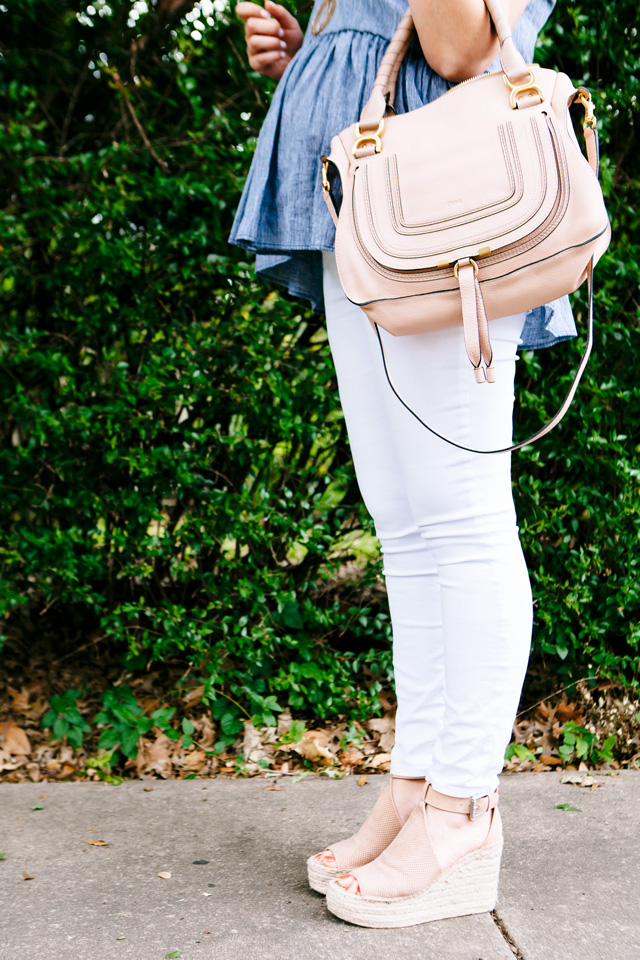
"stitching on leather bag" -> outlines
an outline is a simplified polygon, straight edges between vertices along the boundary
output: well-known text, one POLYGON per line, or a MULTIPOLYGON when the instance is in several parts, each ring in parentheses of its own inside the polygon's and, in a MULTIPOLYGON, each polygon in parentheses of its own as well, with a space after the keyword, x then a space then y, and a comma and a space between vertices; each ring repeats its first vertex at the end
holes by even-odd
MULTIPOLYGON (((462 214, 420 224, 409 224, 405 219, 401 197, 396 153, 386 159, 388 200, 396 233, 410 235, 423 231, 425 227, 438 224, 446 224, 456 220, 460 221, 462 217, 472 217, 484 210, 495 209, 501 207, 505 209, 517 202, 522 195, 524 186, 520 162, 513 141, 514 164, 508 152, 503 123, 498 129, 502 149, 511 187, 511 194, 493 204, 489 204, 469 210, 462 214), (519 184, 520 188, 519 196, 514 199, 519 184), (517 177, 514 173, 514 165, 517 170, 517 177)), ((511 128, 510 122, 505 125, 511 128)))
MULTIPOLYGON (((551 233, 562 218, 569 202, 570 188, 567 173, 567 162, 562 140, 558 135, 551 117, 545 113, 553 142, 559 186, 554 205, 547 219, 536 232, 535 239, 530 238, 486 257, 482 262, 483 266, 489 267, 514 258, 538 245, 551 233)), ((398 276, 399 272, 385 267, 376 261, 365 246, 360 233, 355 205, 355 188, 356 174, 360 169, 365 174, 365 169, 358 165, 354 171, 349 208, 353 232, 364 260, 374 272, 394 282, 437 282, 451 277, 451 268, 429 268, 412 271, 402 271, 402 280, 398 276)), ((481 283, 506 276, 528 266, 525 264, 495 278, 484 277, 481 283)), ((424 296, 437 292, 449 292, 456 289, 447 287, 432 291, 424 291, 424 296)), ((390 300, 403 298, 384 297, 379 300, 390 300)), ((422 292, 408 296, 422 296, 422 292)), ((360 301, 364 304, 377 301, 360 301)), ((581 245, 564 248, 568 250, 581 245)))
MULTIPOLYGON (((398 282, 398 272, 384 267, 375 260, 364 245, 358 225, 357 214, 355 208, 355 188, 356 174, 362 168, 358 165, 354 170, 352 179, 351 202, 348 207, 350 214, 352 231, 362 257, 372 270, 387 279, 398 282)), ((453 273, 450 267, 431 268, 427 271, 407 272, 402 281, 444 280, 448 279, 453 280, 453 273)), ((444 293, 458 290, 457 283, 450 288, 444 288, 444 293)), ((375 301, 360 301, 360 303, 373 302, 375 301)))
MULTIPOLYGON (((495 277, 487 278, 480 282, 490 284, 495 281, 503 280, 506 276, 510 276, 523 270, 530 266, 535 267, 568 252, 593 243, 607 231, 609 225, 605 225, 601 231, 586 240, 579 243, 570 245, 536 261, 518 266, 495 277)), ((359 305, 364 306, 376 303, 395 302, 445 293, 458 292, 457 288, 449 288, 444 290, 439 289, 409 294, 399 297, 386 297, 382 299, 366 301, 359 301, 359 305)))
MULTIPOLYGON (((546 198, 548 191, 548 186, 542 145, 539 132, 535 118, 530 118, 530 122, 542 177, 538 204, 524 220, 520 217, 511 219, 506 225, 500 223, 500 231, 497 235, 498 240, 511 230, 521 228, 531 221, 538 213, 546 198)), ((368 215, 371 210, 370 228, 377 244, 384 253, 404 259, 416 259, 427 256, 435 256, 446 251, 442 248, 431 253, 422 252, 413 254, 409 257, 404 250, 387 245, 381 241, 378 217, 371 203, 371 194, 368 180, 363 186, 364 201, 368 215)), ((488 242, 496 239, 496 235, 489 235, 485 227, 482 232, 465 239, 464 247, 475 246, 479 241, 488 242)), ((431 233, 439 232, 447 228, 442 228, 431 233)), ((460 248, 451 247, 451 250, 460 248)))
MULTIPOLYGON (((447 251, 441 247, 431 252, 420 252, 407 255, 406 251, 399 248, 390 246, 381 240, 378 217, 371 203, 371 192, 369 186, 368 169, 363 165, 364 177, 362 192, 363 201, 366 209, 369 226, 375 242, 380 250, 390 256, 405 260, 413 260, 425 257, 436 256, 447 251)), ((500 232, 497 236, 498 240, 511 230, 521 228, 531 221, 538 213, 548 194, 548 186, 542 145, 539 132, 535 118, 530 118, 531 125, 538 155, 542 176, 540 198, 536 208, 525 218, 512 218, 506 225, 500 224, 500 232)), ((474 246, 479 242, 488 242, 496 239, 496 235, 489 235, 485 227, 482 233, 477 233, 471 237, 465 239, 463 249, 474 246)), ((555 141, 552 136, 551 141, 552 151, 555 160, 555 141)), ((451 247, 448 252, 460 248, 451 247)))

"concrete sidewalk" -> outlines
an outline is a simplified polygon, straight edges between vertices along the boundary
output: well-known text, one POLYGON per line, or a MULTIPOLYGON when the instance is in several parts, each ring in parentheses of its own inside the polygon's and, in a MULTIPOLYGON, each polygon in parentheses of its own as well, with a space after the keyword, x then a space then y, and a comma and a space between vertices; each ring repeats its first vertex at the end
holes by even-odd
POLYGON ((0 960, 162 960, 171 954, 183 960, 476 960, 513 960, 514 955, 530 960, 640 960, 640 772, 622 771, 619 777, 596 776, 597 790, 560 783, 560 773, 502 775, 500 790, 505 839, 498 905, 495 913, 452 919, 399 930, 372 930, 351 926, 327 914, 322 897, 307 889, 305 858, 331 841, 353 833, 372 805, 385 778, 373 776, 360 788, 356 776, 336 781, 321 777, 237 780, 137 781, 115 786, 88 783, 0 784, 0 848, 8 853, 0 865, 0 960), (569 804, 579 810, 558 810, 555 804, 569 804), (106 841, 107 846, 87 844, 88 839, 106 841))

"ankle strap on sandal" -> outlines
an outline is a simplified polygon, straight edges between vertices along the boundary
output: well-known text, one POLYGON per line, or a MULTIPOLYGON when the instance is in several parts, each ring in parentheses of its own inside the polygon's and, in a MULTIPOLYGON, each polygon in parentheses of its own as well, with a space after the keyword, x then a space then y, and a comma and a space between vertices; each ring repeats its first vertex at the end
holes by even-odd
POLYGON ((498 789, 494 793, 479 797, 463 798, 457 798, 437 792, 429 782, 424 795, 424 802, 439 809, 456 813, 467 814, 470 820, 475 820, 498 805, 499 798, 498 789))

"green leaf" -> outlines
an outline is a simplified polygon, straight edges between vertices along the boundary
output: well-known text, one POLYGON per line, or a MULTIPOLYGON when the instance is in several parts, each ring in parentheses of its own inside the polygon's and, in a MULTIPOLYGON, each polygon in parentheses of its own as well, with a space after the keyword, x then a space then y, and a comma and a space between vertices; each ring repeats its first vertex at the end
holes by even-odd
POLYGON ((117 746, 121 740, 121 736, 119 732, 113 728, 106 728, 101 734, 98 744, 99 748, 109 750, 117 746))
POLYGON ((290 743, 294 744, 299 742, 302 738, 307 729, 306 724, 301 720, 294 720, 289 727, 282 735, 279 740, 283 743, 290 743))
POLYGON ((58 739, 62 739, 65 735, 69 729, 69 725, 67 721, 62 719, 61 717, 57 717, 53 724, 52 731, 53 738, 58 739))
POLYGON ((220 725, 224 733, 230 735, 238 733, 242 730, 243 725, 235 712, 227 711, 221 718, 220 725))
POLYGON ((32 805, 30 809, 33 811, 40 810, 44 809, 44 808, 43 804, 37 803, 32 805))
POLYGON ((56 719, 57 715, 52 709, 46 712, 41 721, 41 724, 43 728, 51 727, 56 719))
POLYGON ((136 758, 138 750, 137 746, 138 740, 138 730, 134 728, 135 729, 128 729, 123 732, 121 740, 121 749, 124 755, 132 759, 136 758))

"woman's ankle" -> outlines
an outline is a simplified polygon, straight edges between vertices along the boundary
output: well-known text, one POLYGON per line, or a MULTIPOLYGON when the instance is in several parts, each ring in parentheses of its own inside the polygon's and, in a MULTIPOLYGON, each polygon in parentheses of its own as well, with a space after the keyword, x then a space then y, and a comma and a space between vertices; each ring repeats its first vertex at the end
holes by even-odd
POLYGON ((391 783, 392 795, 395 806, 402 823, 406 822, 412 811, 422 798, 424 791, 425 781, 425 777, 409 777, 399 776, 391 774, 391 783))

